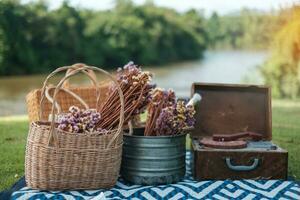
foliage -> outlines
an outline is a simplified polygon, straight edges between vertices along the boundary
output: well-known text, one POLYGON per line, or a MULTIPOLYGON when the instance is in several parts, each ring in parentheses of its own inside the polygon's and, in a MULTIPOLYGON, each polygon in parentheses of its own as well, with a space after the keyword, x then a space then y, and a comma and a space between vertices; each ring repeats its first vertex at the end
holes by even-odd
POLYGON ((46 8, 40 4, 21 6, 16 2, 4 1, 0 3, 0 31, 1 35, 0 40, 0 54, 0 74, 19 74, 30 73, 36 70, 43 58, 46 38, 45 33, 44 26, 50 22, 44 15, 46 8))
POLYGON ((0 75, 10 75, 40 73, 48 72, 60 66, 77 62, 84 62, 101 67, 114 66, 119 66, 131 60, 144 65, 157 64, 182 60, 200 58, 206 46, 203 17, 195 11, 180 14, 171 9, 157 7, 150 3, 139 6, 134 5, 131 1, 123 0, 116 1, 116 5, 114 9, 106 11, 95 11, 73 8, 66 1, 57 10, 49 10, 43 0, 36 3, 22 4, 17 0, 2 0, 0 4, 0 75))
POLYGON ((267 49, 272 39, 272 33, 278 29, 278 16, 274 13, 263 13, 258 11, 252 10, 244 9, 236 13, 220 16, 216 13, 213 13, 206 23, 207 34, 209 37, 209 46, 212 48, 222 48, 245 49, 267 49))
POLYGON ((274 39, 271 57, 269 59, 265 64, 262 70, 265 78, 265 82, 273 86, 273 94, 277 97, 289 97, 295 98, 300 96, 300 6, 295 6, 287 10, 283 11, 282 16, 283 20, 281 21, 284 23, 282 29, 278 31, 274 39))
POLYGON ((265 13, 253 10, 244 9, 238 12, 222 16, 214 13, 207 19, 203 17, 202 13, 192 9, 184 13, 179 13, 172 9, 158 7, 149 1, 142 5, 136 6, 129 0, 116 0, 116 5, 112 10, 98 11, 72 7, 65 1, 59 9, 49 10, 43 0, 36 3, 20 4, 19 0, 2 0, 0 4, 0 75, 11 75, 41 73, 46 73, 60 66, 77 62, 84 62, 92 65, 104 67, 113 67, 120 66, 132 60, 143 65, 159 64, 200 58, 207 46, 211 48, 256 49, 266 49, 271 42, 273 35, 284 21, 275 13, 265 13))

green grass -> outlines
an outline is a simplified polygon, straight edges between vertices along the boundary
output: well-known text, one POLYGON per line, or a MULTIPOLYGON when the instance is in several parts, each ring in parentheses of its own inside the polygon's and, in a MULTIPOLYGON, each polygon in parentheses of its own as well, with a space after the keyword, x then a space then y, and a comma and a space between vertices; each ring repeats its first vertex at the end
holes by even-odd
MULTIPOLYGON (((26 117, 22 116, 23 117, 4 117, 0 118, 0 191, 11 186, 15 182, 24 174, 24 153, 27 133, 28 131, 28 122, 26 117)), ((300 108, 300 101, 288 101, 278 100, 273 102, 273 141, 278 144, 283 148, 289 151, 289 176, 293 177, 300 181, 300 108)))
POLYGON ((28 130, 28 123, 27 119, 23 117, 21 118, 1 118, 0 121, 0 191, 11 186, 15 182, 24 174, 24 155, 26 139, 27 134, 28 130))
POLYGON ((290 176, 300 181, 300 102, 289 102, 275 101, 273 109, 272 108, 273 114, 273 141, 281 147, 289 151, 289 175, 290 176))

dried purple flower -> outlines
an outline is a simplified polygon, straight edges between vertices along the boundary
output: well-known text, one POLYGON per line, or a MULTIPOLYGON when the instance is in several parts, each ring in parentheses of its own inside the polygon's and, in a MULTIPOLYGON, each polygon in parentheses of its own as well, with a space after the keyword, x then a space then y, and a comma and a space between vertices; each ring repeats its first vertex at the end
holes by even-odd
MULTIPOLYGON (((173 135, 182 133, 185 129, 193 127, 195 123, 195 119, 194 117, 195 111, 193 106, 186 106, 186 102, 179 100, 175 103, 172 106, 173 98, 173 94, 171 94, 170 99, 171 100, 168 105, 168 106, 162 109, 157 119, 156 120, 154 131, 155 135, 173 135)), ((164 92, 162 96, 167 97, 168 96, 168 92, 164 92)))
POLYGON ((58 121, 58 129, 63 130, 68 132, 79 133, 83 133, 88 132, 86 133, 98 131, 97 127, 96 129, 96 124, 100 121, 101 117, 100 113, 99 113, 94 109, 81 110, 77 107, 73 106, 69 108, 69 113, 65 113, 59 116, 58 121))

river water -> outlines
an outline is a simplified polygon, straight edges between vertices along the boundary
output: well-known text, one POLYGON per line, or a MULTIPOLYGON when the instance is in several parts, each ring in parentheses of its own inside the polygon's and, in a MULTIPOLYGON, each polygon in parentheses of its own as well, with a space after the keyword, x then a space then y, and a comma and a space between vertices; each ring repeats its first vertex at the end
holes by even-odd
MULTIPOLYGON (((183 97, 190 96, 190 89, 193 82, 227 83, 236 83, 259 84, 264 83, 257 67, 264 62, 267 56, 267 52, 241 51, 208 51, 201 60, 199 60, 188 62, 184 62, 162 66, 145 67, 145 69, 149 70, 154 73, 154 77, 153 81, 160 87, 167 88, 173 88, 179 97, 183 97)), ((0 78, 0 116, 19 115, 26 114, 26 109, 25 96, 30 90, 41 87, 46 75, 35 75, 33 76, 5 77, 0 78)), ((86 82, 85 77, 77 77, 76 83, 86 82)), ((61 77, 60 75, 57 79, 61 77)))

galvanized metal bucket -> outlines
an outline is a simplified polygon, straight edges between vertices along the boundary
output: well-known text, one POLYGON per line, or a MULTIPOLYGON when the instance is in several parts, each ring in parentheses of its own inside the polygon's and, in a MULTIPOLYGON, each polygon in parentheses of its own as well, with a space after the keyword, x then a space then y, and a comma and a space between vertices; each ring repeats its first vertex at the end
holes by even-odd
POLYGON ((168 184, 180 181, 184 177, 185 173, 186 134, 182 134, 173 136, 144 136, 144 128, 135 128, 132 135, 124 135, 123 153, 122 157, 121 174, 124 179, 132 183, 142 185, 149 185, 168 184))

